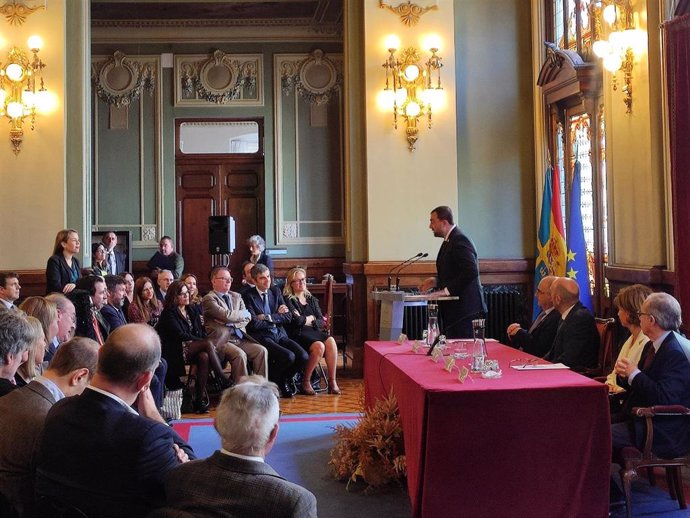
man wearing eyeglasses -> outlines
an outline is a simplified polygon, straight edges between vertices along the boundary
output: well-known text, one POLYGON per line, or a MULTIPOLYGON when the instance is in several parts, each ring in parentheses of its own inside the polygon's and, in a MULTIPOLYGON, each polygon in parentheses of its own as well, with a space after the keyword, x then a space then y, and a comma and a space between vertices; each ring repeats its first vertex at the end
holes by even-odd
POLYGON ((214 340, 223 351, 219 351, 219 355, 231 358, 232 373, 233 379, 237 383, 241 377, 247 374, 247 361, 250 362, 254 374, 267 377, 268 363, 267 349, 257 342, 247 333, 246 328, 252 317, 245 306, 243 299, 238 293, 230 291, 232 277, 228 268, 221 266, 217 266, 212 269, 210 276, 213 290, 203 297, 202 304, 205 325, 208 336, 214 340))
POLYGON ((513 323, 508 326, 507 333, 512 345, 534 356, 542 357, 550 350, 556 335, 561 314, 554 308, 550 290, 551 285, 556 278, 555 276, 546 276, 539 283, 536 294, 537 302, 543 311, 536 318, 528 330, 522 329, 518 323, 513 323))
MULTIPOLYGON (((675 331, 681 326, 681 306, 675 298, 665 293, 654 293, 645 300, 639 313, 641 329, 650 340, 643 350, 639 363, 635 364, 626 358, 619 359, 615 366, 618 385, 628 391, 620 417, 625 421, 612 424, 612 442, 614 454, 623 447, 633 445, 641 449, 645 434, 643 420, 631 420, 631 410, 635 407, 648 407, 658 405, 682 405, 690 408, 690 363, 675 331)), ((690 428, 687 424, 687 418, 682 416, 667 416, 654 420, 653 453, 666 458, 687 454, 690 449, 690 428)))
POLYGON ((46 299, 56 304, 58 317, 58 332, 52 342, 48 344, 44 360, 50 361, 61 344, 71 339, 75 335, 76 321, 76 312, 74 304, 63 294, 54 292, 47 295, 46 299))

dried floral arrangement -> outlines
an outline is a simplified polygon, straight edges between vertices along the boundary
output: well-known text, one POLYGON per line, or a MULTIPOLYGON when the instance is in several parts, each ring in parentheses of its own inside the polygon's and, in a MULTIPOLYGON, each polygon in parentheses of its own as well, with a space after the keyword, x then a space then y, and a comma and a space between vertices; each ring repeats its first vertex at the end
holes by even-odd
POLYGON ((396 396, 391 391, 387 397, 378 401, 372 409, 364 411, 358 423, 353 427, 339 425, 335 428, 336 444, 330 453, 330 462, 332 474, 336 479, 347 482, 346 490, 350 488, 350 484, 362 480, 366 485, 363 492, 368 493, 394 482, 402 484, 406 476, 406 466, 402 430, 396 396))

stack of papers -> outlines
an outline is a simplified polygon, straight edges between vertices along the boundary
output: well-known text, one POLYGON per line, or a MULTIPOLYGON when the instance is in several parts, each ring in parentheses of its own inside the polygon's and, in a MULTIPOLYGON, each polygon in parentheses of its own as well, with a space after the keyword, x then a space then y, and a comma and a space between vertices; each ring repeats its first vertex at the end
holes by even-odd
POLYGON ((511 368, 518 370, 552 370, 569 369, 569 367, 562 363, 550 364, 541 364, 527 363, 529 364, 515 365, 511 365, 511 368))

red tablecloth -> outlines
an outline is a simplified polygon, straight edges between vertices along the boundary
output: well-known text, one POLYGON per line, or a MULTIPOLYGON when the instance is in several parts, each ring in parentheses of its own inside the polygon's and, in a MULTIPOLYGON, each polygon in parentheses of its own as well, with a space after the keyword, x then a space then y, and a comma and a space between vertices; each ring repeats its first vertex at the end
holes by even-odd
POLYGON ((607 390, 604 385, 567 370, 521 372, 508 367, 511 359, 531 357, 515 349, 491 342, 487 344, 489 358, 499 360, 503 376, 499 379, 489 380, 473 374, 462 385, 457 379, 457 369, 451 374, 421 352, 414 354, 410 346, 389 342, 366 342, 364 353, 364 366, 366 401, 368 406, 392 388, 398 400, 404 436, 408 473, 408 486, 414 517, 433 518, 459 517, 592 518, 608 516, 608 493, 610 466, 610 432, 607 390))

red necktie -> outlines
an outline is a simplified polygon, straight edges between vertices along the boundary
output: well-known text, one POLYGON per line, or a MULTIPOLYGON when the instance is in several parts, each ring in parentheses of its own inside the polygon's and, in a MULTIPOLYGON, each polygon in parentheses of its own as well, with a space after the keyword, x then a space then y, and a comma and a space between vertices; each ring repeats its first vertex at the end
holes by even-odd
POLYGON ((96 340, 99 344, 101 347, 104 343, 104 341, 100 330, 99 323, 95 315, 95 313, 92 317, 92 322, 94 329, 96 337, 96 340))

